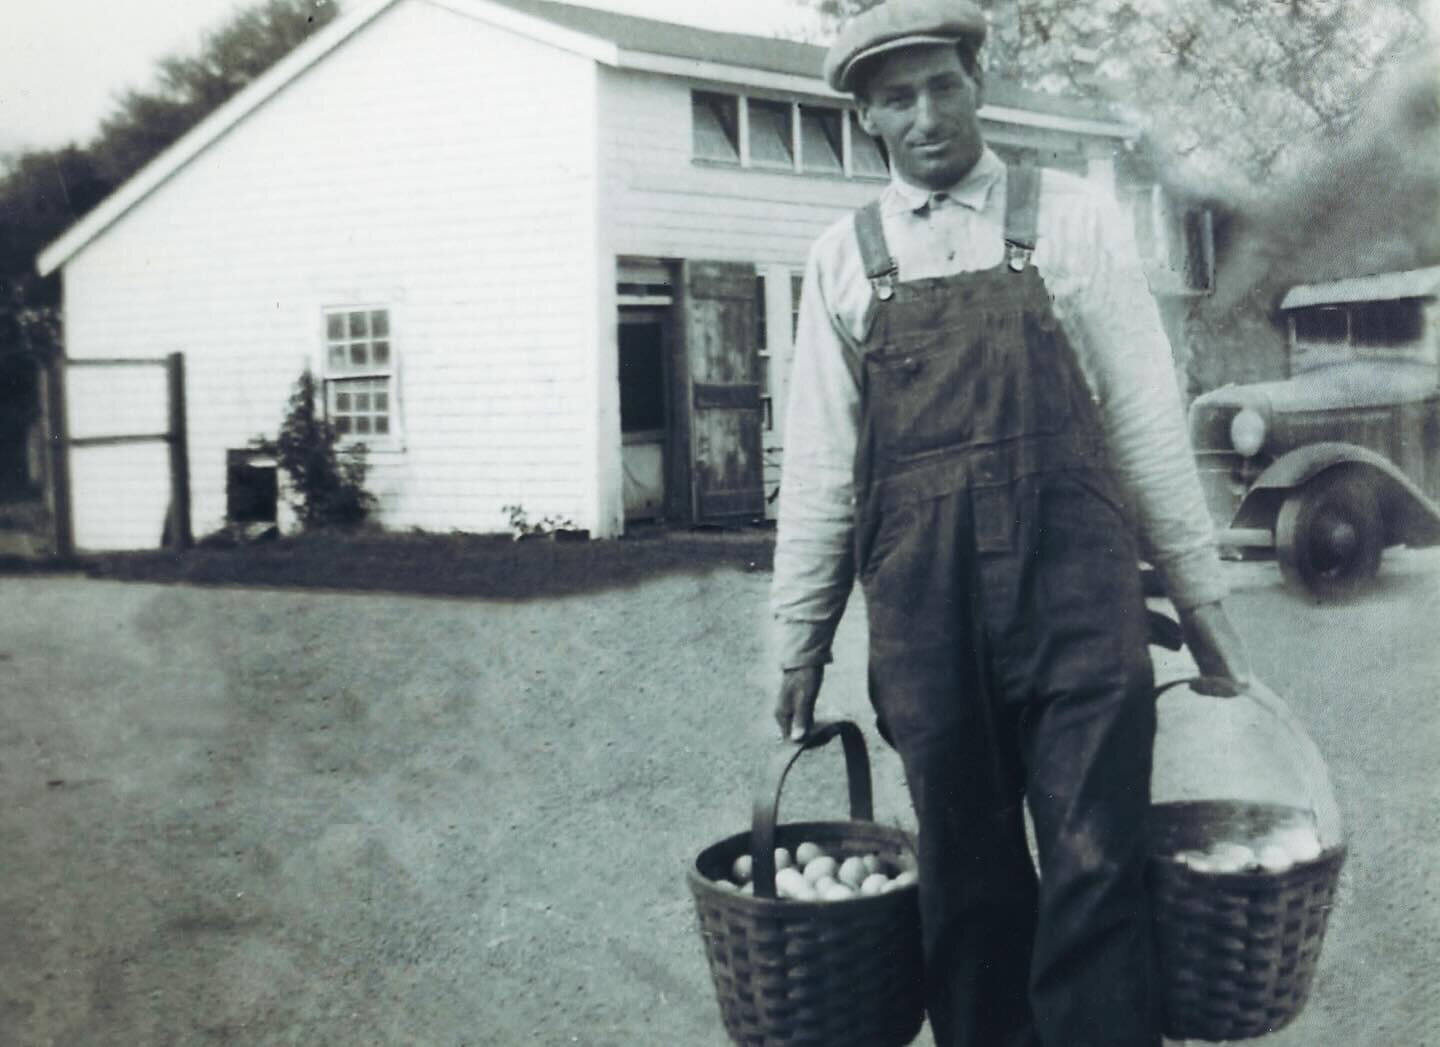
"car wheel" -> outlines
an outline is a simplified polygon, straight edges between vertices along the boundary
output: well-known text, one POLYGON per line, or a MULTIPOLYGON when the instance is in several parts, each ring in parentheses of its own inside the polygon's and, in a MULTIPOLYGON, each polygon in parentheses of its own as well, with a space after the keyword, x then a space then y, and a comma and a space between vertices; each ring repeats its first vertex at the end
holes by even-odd
POLYGON ((1318 477, 1287 496, 1278 513, 1275 532, 1277 556, 1285 581, 1320 600, 1340 600, 1356 595, 1375 578, 1384 546, 1383 529, 1376 492, 1364 478, 1342 472, 1329 472, 1318 477))

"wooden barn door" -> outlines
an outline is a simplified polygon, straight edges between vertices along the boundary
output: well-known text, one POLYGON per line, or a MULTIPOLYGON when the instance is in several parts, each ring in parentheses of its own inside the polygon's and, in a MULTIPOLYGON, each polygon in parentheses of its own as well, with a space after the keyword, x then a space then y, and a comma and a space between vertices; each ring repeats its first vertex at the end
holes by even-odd
POLYGON ((685 262, 684 267, 683 329, 688 387, 691 472, 691 513, 694 523, 716 522, 764 515, 761 385, 756 340, 756 276, 754 266, 720 262, 685 262))

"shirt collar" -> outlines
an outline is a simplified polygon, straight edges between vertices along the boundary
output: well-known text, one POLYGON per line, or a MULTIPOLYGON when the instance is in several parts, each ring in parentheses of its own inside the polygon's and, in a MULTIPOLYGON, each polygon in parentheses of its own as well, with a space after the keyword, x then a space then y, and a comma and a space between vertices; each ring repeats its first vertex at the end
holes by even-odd
MULTIPOLYGON (((1005 170, 1005 164, 987 147, 977 162, 956 184, 943 192, 949 201, 978 212, 985 206, 991 190, 1005 170)), ((889 214, 909 211, 918 213, 930 206, 937 192, 905 182, 896 171, 884 194, 884 208, 889 214)))

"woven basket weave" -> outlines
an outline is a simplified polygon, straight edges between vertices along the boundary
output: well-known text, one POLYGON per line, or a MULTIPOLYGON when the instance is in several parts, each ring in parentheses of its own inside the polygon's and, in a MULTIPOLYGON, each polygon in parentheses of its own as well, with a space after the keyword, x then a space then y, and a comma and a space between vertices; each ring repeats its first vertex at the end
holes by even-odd
POLYGON ((687 875, 725 1028, 734 1042, 749 1047, 812 1045, 816 1047, 900 1047, 915 1040, 923 1024, 922 961, 917 888, 912 885, 884 894, 826 903, 775 899, 773 848, 792 849, 808 839, 833 856, 876 854, 891 864, 908 864, 916 843, 910 834, 873 823, 868 760, 862 734, 853 723, 843 722, 819 726, 802 745, 788 747, 762 785, 752 830, 729 837, 702 851, 687 875), (844 743, 851 804, 851 821, 774 824, 785 773, 802 751, 823 745, 838 735, 844 743), (741 854, 755 854, 755 897, 716 886, 741 854))
POLYGON ((1283 872, 1201 873, 1170 858, 1182 850, 1204 850, 1215 842, 1253 840, 1310 812, 1291 807, 1220 802, 1158 804, 1151 809, 1151 882, 1167 1036, 1208 1041, 1240 1040, 1266 1035, 1288 1024, 1304 1007, 1313 979, 1345 855, 1345 847, 1336 846, 1283 872))

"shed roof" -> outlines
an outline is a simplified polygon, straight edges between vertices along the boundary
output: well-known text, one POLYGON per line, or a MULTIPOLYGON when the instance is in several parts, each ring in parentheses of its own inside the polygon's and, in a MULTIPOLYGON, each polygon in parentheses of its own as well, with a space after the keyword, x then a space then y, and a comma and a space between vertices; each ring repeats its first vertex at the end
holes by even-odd
MULTIPOLYGON (((741 67, 815 79, 817 88, 823 88, 821 77, 826 46, 746 34, 716 31, 549 0, 493 0, 567 28, 611 42, 623 50, 741 67)), ((1082 100, 1024 89, 1012 83, 986 77, 986 104, 1092 121, 1116 121, 1116 115, 1106 107, 1082 100)))
POLYGON ((1295 286, 1282 298, 1281 309, 1290 309, 1368 301, 1391 301, 1400 299, 1433 297, 1440 293, 1440 265, 1426 268, 1356 277, 1316 284, 1295 286))
MULTIPOLYGON (((464 15, 590 58, 605 65, 735 84, 765 86, 821 96, 833 95, 821 77, 824 47, 758 36, 713 31, 546 0, 423 0, 464 15)), ((285 87, 400 0, 366 0, 311 37, 209 115, 72 226, 37 257, 37 269, 45 276, 61 267, 120 218, 285 87)), ((981 115, 997 121, 1058 127, 1079 133, 1120 138, 1134 137, 1134 130, 1100 107, 1029 91, 1008 84, 987 82, 987 99, 981 115)))
POLYGON ((819 78, 824 50, 817 46, 788 40, 709 30, 601 9, 546 0, 494 0, 505 5, 584 34, 609 41, 626 50, 706 61, 720 61, 767 71, 819 78))

